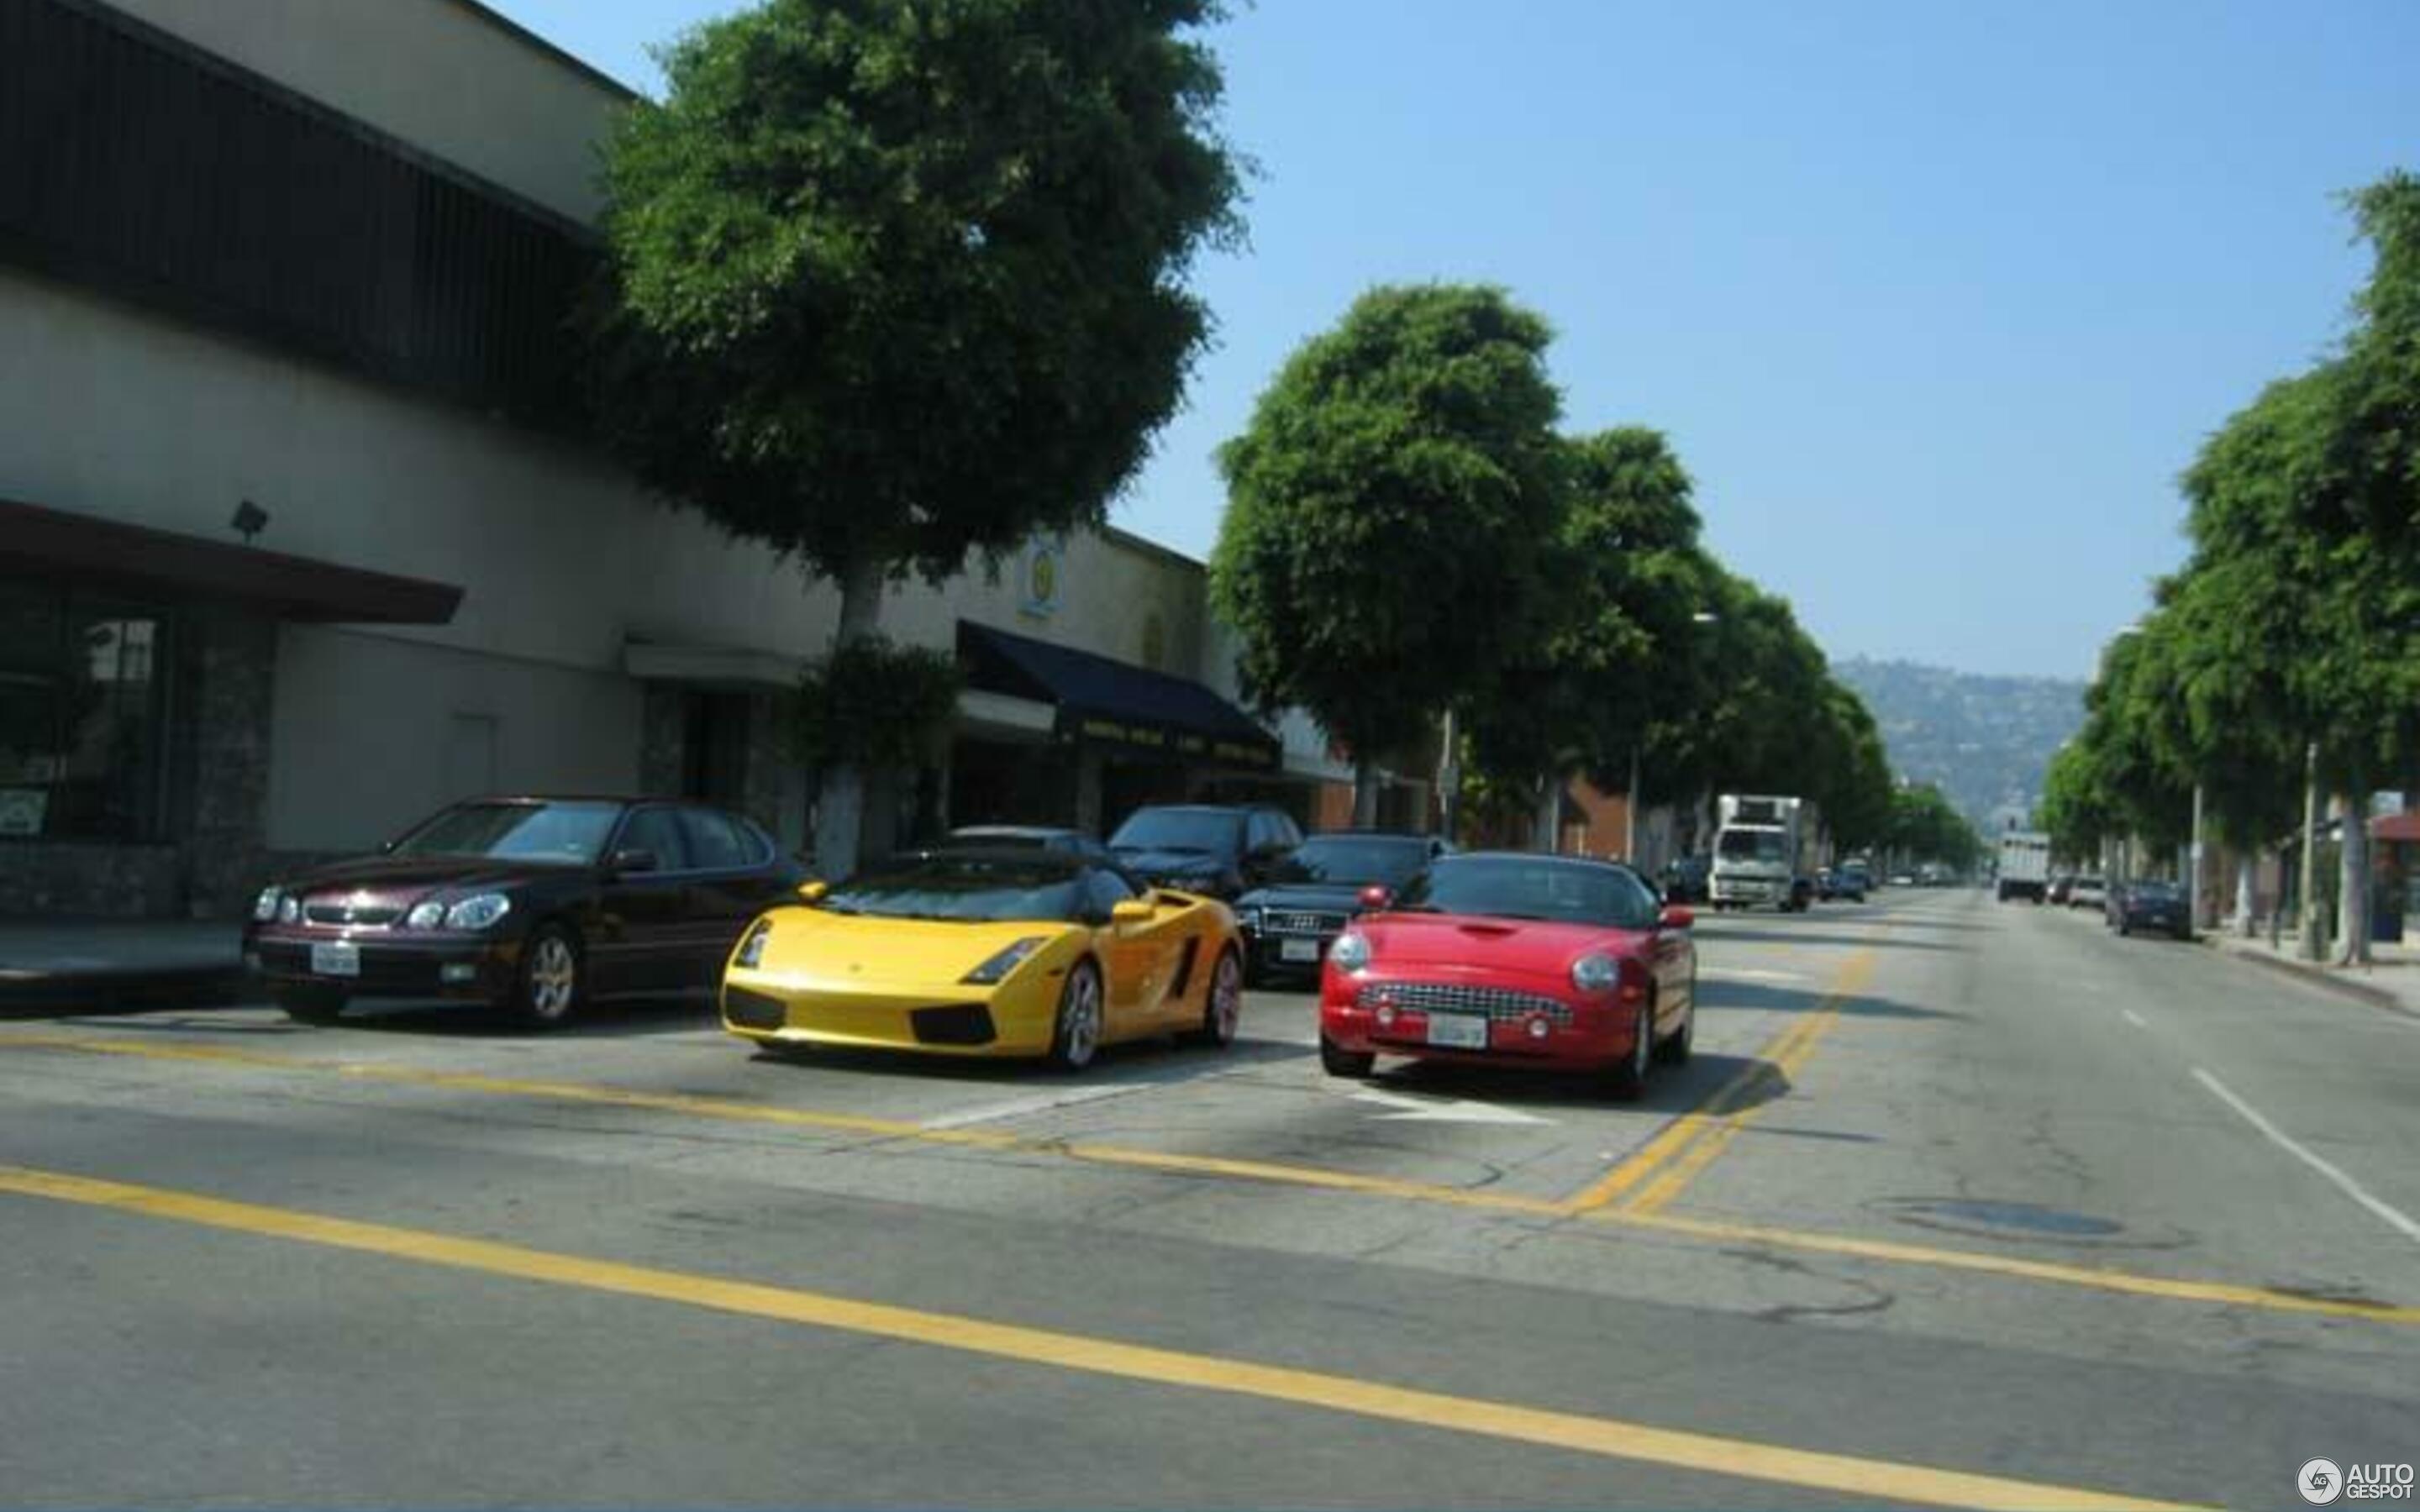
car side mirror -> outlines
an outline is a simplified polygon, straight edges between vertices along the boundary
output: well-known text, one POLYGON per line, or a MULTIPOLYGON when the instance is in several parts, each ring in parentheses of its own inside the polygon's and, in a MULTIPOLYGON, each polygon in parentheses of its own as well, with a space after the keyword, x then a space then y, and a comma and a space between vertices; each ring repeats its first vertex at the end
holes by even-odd
POLYGON ((1127 899, 1117 902, 1111 908, 1109 918, 1111 924, 1121 926, 1151 923, 1157 912, 1154 903, 1145 899, 1127 899))
POLYGON ((1373 884, 1359 889, 1358 902, 1364 911, 1381 911, 1389 906, 1394 897, 1389 889, 1382 885, 1373 884))
POLYGON ((1687 907, 1675 905, 1664 907, 1659 917, 1660 927, 1675 930, 1689 930, 1694 926, 1695 913, 1687 907))
POLYGON ((809 880, 799 885, 795 891, 801 901, 811 904, 818 902, 828 895, 830 888, 826 882, 819 880, 809 880))
POLYGON ((613 875, 621 875, 652 872, 659 870, 659 858, 654 850, 644 848, 627 848, 614 851, 609 858, 608 869, 613 875))

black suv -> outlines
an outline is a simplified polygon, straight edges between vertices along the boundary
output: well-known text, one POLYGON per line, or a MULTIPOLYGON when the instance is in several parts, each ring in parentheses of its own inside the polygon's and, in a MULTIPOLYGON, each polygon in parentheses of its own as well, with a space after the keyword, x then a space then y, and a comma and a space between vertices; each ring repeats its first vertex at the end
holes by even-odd
POLYGON ((1110 838, 1109 847, 1120 865, 1152 885, 1232 901, 1264 880, 1273 866, 1302 843, 1302 834, 1291 816, 1278 808, 1177 805, 1146 807, 1131 814, 1110 838))

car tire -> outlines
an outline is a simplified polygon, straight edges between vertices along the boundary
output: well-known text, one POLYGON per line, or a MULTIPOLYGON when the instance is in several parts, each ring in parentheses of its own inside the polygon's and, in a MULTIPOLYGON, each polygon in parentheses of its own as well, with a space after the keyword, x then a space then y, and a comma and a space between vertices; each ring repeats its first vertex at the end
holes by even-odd
POLYGON ((1656 1053, 1653 1032, 1654 1015, 1652 992, 1639 1003, 1633 1048, 1613 1073, 1610 1091, 1617 1102, 1634 1102, 1642 1097, 1656 1053))
POLYGON ((548 1030, 558 1028, 574 1019, 583 1003, 586 986, 583 951, 578 933, 564 923, 549 923, 538 926, 524 943, 510 1005, 513 1016, 527 1027, 548 1030))
POLYGON ((1673 1067, 1685 1066, 1693 1054, 1694 1028, 1697 996, 1697 976, 1693 965, 1687 1011, 1679 1028, 1657 1046, 1653 1056, 1661 1064, 1673 1067))
POLYGON ((312 1025, 333 1025, 339 1019, 347 1004, 347 999, 343 994, 327 989, 313 987, 290 987, 278 990, 274 995, 274 1001, 289 1019, 298 1023, 312 1025))
POLYGON ((1211 975, 1206 994, 1202 1026, 1188 1037, 1193 1043, 1222 1050, 1233 1045, 1240 1021, 1241 999, 1245 975, 1236 953, 1232 948, 1222 949, 1211 975))
POLYGON ((1376 1057, 1373 1053, 1345 1051, 1323 1036, 1320 1042, 1320 1057, 1323 1070, 1327 1076, 1353 1079, 1367 1079, 1373 1072, 1376 1057))
POLYGON ((1100 1046, 1105 1022, 1105 1006, 1099 967, 1088 959, 1071 967, 1063 985, 1047 1059, 1059 1070, 1070 1072, 1081 1072, 1093 1062, 1100 1046))

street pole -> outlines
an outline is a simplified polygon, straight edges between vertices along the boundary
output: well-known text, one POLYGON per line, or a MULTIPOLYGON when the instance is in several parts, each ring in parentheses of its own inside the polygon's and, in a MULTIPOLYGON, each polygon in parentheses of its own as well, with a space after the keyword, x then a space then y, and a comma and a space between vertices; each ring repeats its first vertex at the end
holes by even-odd
POLYGON ((1454 709, 1450 704, 1444 714, 1442 749, 1438 776, 1440 790, 1440 813, 1444 838, 1450 843, 1459 844, 1458 824, 1460 789, 1460 774, 1454 709))
POLYGON ((2204 848, 2203 836, 2204 791, 2202 784, 2196 780, 2193 795, 2192 828, 2187 859, 2187 887, 2191 927, 2196 933, 2205 930, 2211 925, 2203 904, 2201 879, 2204 848))
POLYGON ((1636 868, 1637 864, 1637 831, 1638 810, 1640 800, 1640 749, 1637 744, 1634 742, 1625 806, 1625 822, 1624 862, 1636 868))
POLYGON ((2325 955, 2314 893, 2316 863, 2316 832, 2319 820, 2318 751, 2316 741, 2306 746, 2305 801, 2299 883, 2300 952, 2304 959, 2317 961, 2325 955))

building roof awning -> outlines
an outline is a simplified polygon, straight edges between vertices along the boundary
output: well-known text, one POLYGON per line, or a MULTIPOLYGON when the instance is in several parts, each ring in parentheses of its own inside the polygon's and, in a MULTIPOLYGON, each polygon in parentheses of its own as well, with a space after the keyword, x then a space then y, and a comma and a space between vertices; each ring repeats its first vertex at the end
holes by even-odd
POLYGON ((801 681, 808 663, 804 659, 761 649, 674 644, 629 640, 624 643, 624 671, 636 681, 671 683, 702 689, 731 691, 760 691, 796 688, 801 681))
POLYGON ((970 688, 1055 705, 1057 733, 1121 750, 1266 770, 1279 768, 1282 753, 1276 736, 1202 683, 961 620, 956 643, 970 688))
POLYGON ((464 593, 459 586, 344 566, 334 563, 9 501, 0 501, 0 571, 58 572, 108 582, 132 592, 173 593, 236 600, 271 609, 284 619, 313 622, 442 625, 451 622, 464 593))
POLYGON ((2420 843, 2420 811, 2404 811, 2374 818, 2371 823, 2372 838, 2382 842, 2420 843))

